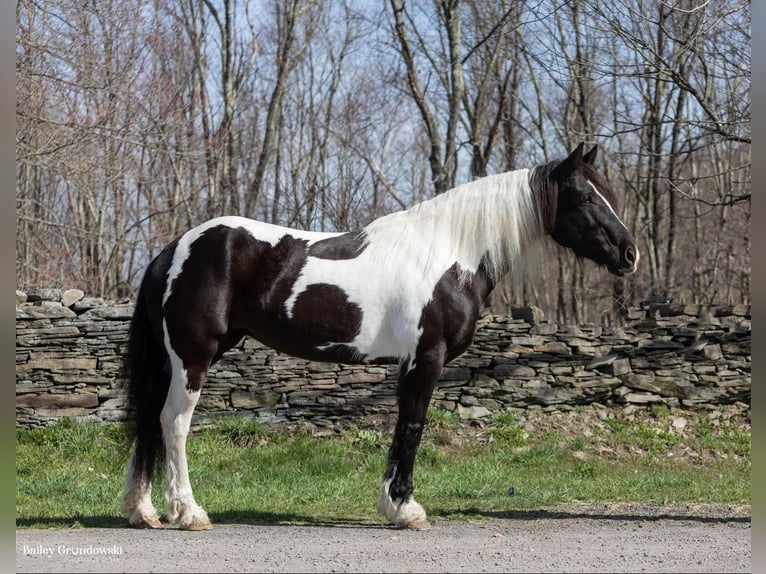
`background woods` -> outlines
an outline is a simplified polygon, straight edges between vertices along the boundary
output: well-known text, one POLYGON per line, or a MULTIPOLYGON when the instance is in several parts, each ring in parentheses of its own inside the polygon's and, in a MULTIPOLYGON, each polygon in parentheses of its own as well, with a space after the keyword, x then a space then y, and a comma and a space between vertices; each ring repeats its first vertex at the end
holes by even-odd
POLYGON ((601 144, 599 163, 623 199, 621 213, 640 241, 643 259, 637 276, 616 280, 556 248, 531 264, 530 278, 512 277, 494 292, 490 302, 497 313, 517 304, 536 304, 557 321, 615 322, 622 307, 653 297, 688 303, 750 303, 750 3, 746 1, 564 0, 311 1, 177 0, 131 3, 110 0, 18 0, 16 6, 16 153, 16 286, 74 286, 107 299, 133 296, 147 262, 173 237, 212 216, 235 213, 280 224, 318 230, 348 230, 482 175, 538 164, 564 155, 582 140, 601 144))

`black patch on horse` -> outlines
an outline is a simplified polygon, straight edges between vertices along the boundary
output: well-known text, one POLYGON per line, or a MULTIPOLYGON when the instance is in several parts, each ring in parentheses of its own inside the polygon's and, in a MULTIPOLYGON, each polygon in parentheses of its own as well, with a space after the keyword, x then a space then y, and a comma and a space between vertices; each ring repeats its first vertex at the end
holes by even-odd
POLYGON ((311 245, 308 250, 308 255, 319 258, 334 260, 352 259, 358 257, 364 250, 367 246, 361 231, 346 233, 342 235, 321 240, 311 245))
POLYGON ((363 315, 360 307, 349 300, 345 292, 337 286, 326 284, 311 284, 296 298, 292 311, 292 320, 295 324, 300 325, 307 342, 313 347, 317 347, 332 343, 348 343, 354 340, 360 330, 363 315))
POLYGON ((261 249, 257 260, 253 264, 249 271, 251 284, 255 286, 260 300, 260 305, 264 310, 277 309, 282 310, 286 301, 292 292, 293 286, 305 265, 307 258, 306 240, 285 235, 273 247, 269 246, 261 249))

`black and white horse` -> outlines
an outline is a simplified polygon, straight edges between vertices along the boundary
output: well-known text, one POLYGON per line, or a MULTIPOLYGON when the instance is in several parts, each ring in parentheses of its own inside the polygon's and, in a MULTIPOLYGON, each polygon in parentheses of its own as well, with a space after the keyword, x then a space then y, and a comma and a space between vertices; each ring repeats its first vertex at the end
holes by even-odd
POLYGON ((393 360, 399 363, 398 418, 381 487, 378 512, 399 528, 427 528, 426 512, 413 496, 413 467, 433 389, 445 363, 461 354, 470 345, 482 304, 498 280, 523 258, 525 247, 546 236, 619 275, 635 272, 640 257, 633 236, 618 217, 613 189, 593 167, 597 147, 584 154, 582 144, 564 160, 478 179, 405 210, 377 219, 358 232, 318 233, 285 228, 240 217, 219 217, 195 227, 168 245, 149 265, 140 288, 131 327, 126 367, 135 449, 129 461, 122 508, 132 527, 159 527, 161 523, 150 499, 154 463, 164 443, 167 474, 165 496, 167 520, 183 529, 210 529, 208 514, 195 502, 189 477, 185 442, 208 368, 247 334, 279 351, 311 360, 353 363, 393 360))

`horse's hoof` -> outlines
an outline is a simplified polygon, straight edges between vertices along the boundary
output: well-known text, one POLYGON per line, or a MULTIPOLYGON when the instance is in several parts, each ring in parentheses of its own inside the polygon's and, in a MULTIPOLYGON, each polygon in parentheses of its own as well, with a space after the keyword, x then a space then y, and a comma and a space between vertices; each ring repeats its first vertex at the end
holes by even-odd
POLYGON ((426 530, 432 528, 431 523, 426 519, 415 519, 403 523, 399 527, 403 529, 416 530, 426 530))
POLYGON ((213 526, 206 512, 192 500, 182 502, 176 501, 166 505, 167 519, 172 526, 181 530, 196 531, 212 530, 213 526))
POLYGON ((205 511, 198 507, 192 509, 190 508, 178 519, 174 523, 180 530, 197 531, 213 530, 213 527, 205 511))
POLYGON ((184 530, 195 531, 206 531, 213 530, 213 525, 210 523, 203 523, 195 522, 183 528, 184 530))
POLYGON ((129 523, 132 528, 141 529, 153 529, 162 528, 162 525, 159 519, 155 517, 140 517, 135 520, 131 520, 129 523))

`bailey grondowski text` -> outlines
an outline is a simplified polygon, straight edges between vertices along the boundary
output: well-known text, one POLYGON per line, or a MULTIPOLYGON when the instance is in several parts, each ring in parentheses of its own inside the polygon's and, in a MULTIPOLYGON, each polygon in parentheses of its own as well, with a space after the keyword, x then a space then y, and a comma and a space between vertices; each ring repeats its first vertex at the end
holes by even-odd
POLYGON ((24 544, 21 549, 24 555, 30 555, 51 557, 66 556, 94 556, 113 557, 123 555, 123 548, 118 545, 101 546, 91 545, 76 546, 61 544, 53 546, 39 545, 30 545, 24 544))

